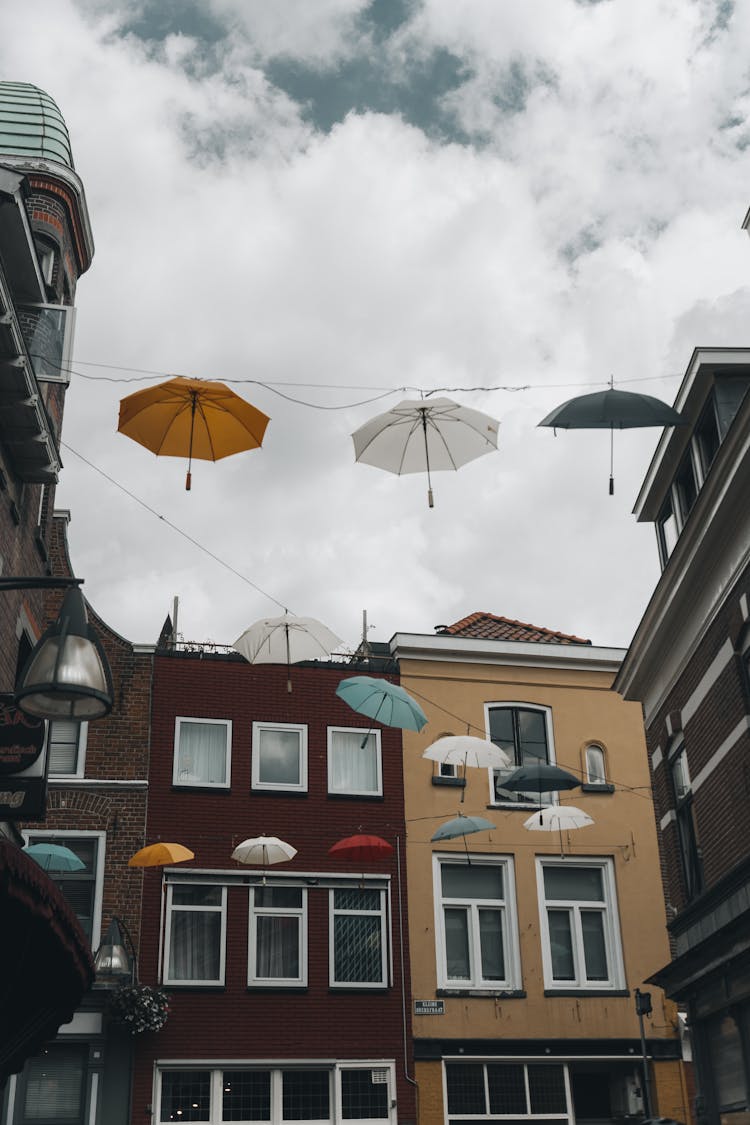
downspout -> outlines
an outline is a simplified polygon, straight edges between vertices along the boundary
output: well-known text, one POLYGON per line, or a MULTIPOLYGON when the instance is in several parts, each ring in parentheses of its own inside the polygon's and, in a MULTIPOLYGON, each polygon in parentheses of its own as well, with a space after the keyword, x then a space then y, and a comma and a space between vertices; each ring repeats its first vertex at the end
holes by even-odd
POLYGON ((397 834, 396 839, 397 873, 398 879, 398 901, 401 991, 402 1011, 403 1059, 403 1078, 415 1088, 416 1099, 417 1121, 419 1118, 419 1088, 416 1079, 409 1074, 407 1065, 408 1051, 405 970, 402 890, 401 854, 400 843, 400 838, 397 834))

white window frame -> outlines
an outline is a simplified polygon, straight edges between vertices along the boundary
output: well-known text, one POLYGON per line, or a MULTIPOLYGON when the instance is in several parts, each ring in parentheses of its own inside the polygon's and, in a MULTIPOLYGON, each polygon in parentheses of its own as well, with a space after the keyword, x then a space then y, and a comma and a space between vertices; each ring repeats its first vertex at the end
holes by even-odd
POLYGON ((154 1071, 153 1102, 155 1110, 153 1120, 155 1125, 165 1125, 165 1119, 161 1116, 162 1078, 163 1072, 209 1072, 209 1118, 206 1125, 223 1125, 223 1089, 225 1072, 245 1070, 270 1074, 271 1125, 283 1125, 283 1073, 308 1070, 325 1071, 329 1074, 329 1098, 330 1114, 328 1118, 307 1125, 344 1125, 348 1121, 356 1121, 358 1125, 397 1125, 397 1091, 395 1062, 391 1059, 349 1059, 333 1063, 329 1060, 276 1060, 265 1065, 254 1060, 240 1061, 235 1060, 223 1062, 214 1058, 209 1060, 190 1060, 189 1064, 179 1060, 157 1059, 154 1071), (387 1116, 380 1118, 343 1118, 341 1074, 345 1071, 369 1070, 383 1072, 387 1086, 387 1116))
MULTIPOLYGON (((556 754, 555 749, 552 716, 552 708, 548 705, 519 700, 496 700, 484 704, 486 740, 491 741, 490 732, 490 711, 500 709, 519 709, 540 712, 544 717, 548 751, 547 762, 552 765, 556 765, 556 754)), ((509 801, 499 799, 496 793, 494 780, 495 770, 491 768, 488 771, 489 805, 505 808, 539 808, 539 800, 509 801)), ((557 794, 552 793, 551 802, 544 803, 557 803, 557 794)), ((511 769, 520 768, 512 764, 511 769)))
MULTIPOLYGON (((289 888, 299 890, 301 895, 301 907, 268 907, 255 905, 255 896, 257 888, 250 886, 249 891, 248 958, 248 985, 254 987, 283 988, 298 988, 307 986, 307 888, 289 888), (298 947, 299 975, 295 978, 273 977, 260 977, 255 972, 257 947, 257 923, 259 917, 293 917, 297 919, 298 927, 298 947)), ((265 885, 266 889, 284 887, 285 883, 269 881, 265 885)))
POLYGON ((597 742, 591 742, 586 745, 584 752, 584 760, 586 784, 592 786, 599 786, 604 787, 608 785, 607 774, 607 768, 606 753, 603 746, 597 742), (599 755, 601 759, 601 777, 597 776, 596 772, 592 770, 589 758, 590 751, 599 755))
POLYGON ((558 1125, 570 1125, 574 1120, 572 1092, 570 1082, 569 1064, 557 1058, 550 1060, 549 1056, 532 1060, 527 1057, 522 1060, 500 1056, 492 1058, 463 1057, 458 1055, 444 1058, 442 1068, 443 1092, 443 1104, 446 1108, 446 1118, 465 1120, 469 1115, 448 1111, 448 1067, 452 1064, 468 1064, 482 1068, 486 1112, 481 1114, 471 1115, 470 1119, 480 1125, 486 1122, 503 1122, 503 1116, 489 1113, 489 1095, 487 1067, 494 1064, 507 1065, 523 1068, 524 1084, 527 1112, 512 1114, 514 1121, 525 1121, 532 1125, 541 1118, 545 1122, 556 1121, 558 1125), (566 1111, 553 1113, 530 1112, 531 1098, 529 1067, 544 1066, 548 1062, 561 1070, 564 1082, 566 1105, 566 1111))
POLYGON ((500 867, 503 873, 504 900, 475 900, 467 898, 443 898, 441 873, 444 866, 468 867, 465 856, 454 853, 433 853, 433 899, 435 911, 436 961, 438 988, 466 991, 497 992, 521 989, 520 951, 516 905, 516 895, 513 857, 508 855, 486 856, 471 854, 471 867, 482 865, 500 867), (505 981, 484 980, 481 975, 481 957, 478 913, 480 901, 488 907, 501 910, 503 946, 506 975, 505 981), (468 907, 471 979, 453 979, 448 976, 444 908, 445 906, 468 907))
MULTIPOLYGON (((36 842, 58 843, 67 839, 76 838, 95 839, 97 843, 96 854, 96 867, 94 877, 94 892, 92 910, 92 930, 91 943, 92 949, 97 949, 100 944, 104 878, 106 854, 106 832, 69 829, 50 830, 29 828, 22 831, 27 845, 32 839, 36 842)), ((50 878, 55 882, 55 872, 47 872, 50 878)))
POLYGON ((71 772, 52 772, 52 756, 53 728, 57 722, 68 722, 69 720, 50 720, 47 726, 47 740, 48 778, 53 779, 75 778, 79 779, 85 777, 85 765, 87 741, 88 724, 85 720, 79 723, 72 721, 74 726, 78 726, 78 733, 76 755, 76 769, 71 772))
POLYGON ((546 990, 593 992, 619 990, 625 987, 623 957, 613 861, 611 857, 566 857, 562 859, 545 856, 536 858, 543 968, 546 990), (544 871, 545 867, 582 868, 597 868, 601 871, 604 897, 600 902, 585 900, 559 900, 546 898, 544 883, 544 871), (558 980, 553 978, 550 938, 547 909, 570 910, 575 980, 558 980), (580 917, 581 911, 595 910, 602 915, 604 943, 609 975, 606 981, 585 979, 585 959, 580 917))
MULTIPOLYGON (((362 728, 351 728, 335 726, 327 728, 327 747, 328 793, 336 795, 370 797, 379 797, 383 795, 382 760, 381 731, 377 729, 368 731, 362 728), (377 778, 375 790, 361 790, 334 788, 333 781, 333 758, 332 754, 333 746, 333 737, 335 733, 356 734, 361 741, 365 736, 373 742, 376 755, 376 772, 377 778)), ((365 752, 370 748, 366 748, 361 752, 365 752)))
POLYGON ((232 735, 232 720, 221 718, 210 718, 199 716, 176 716, 175 721, 174 756, 173 763, 173 785, 183 788, 191 788, 229 789, 231 785, 232 735), (215 782, 200 780, 192 780, 180 775, 179 762, 180 738, 181 727, 183 723, 224 726, 226 730, 226 751, 225 770, 226 778, 224 782, 215 782))
POLYGON ((364 884, 358 888, 364 891, 371 891, 379 894, 380 904, 379 910, 366 910, 358 911, 339 909, 335 907, 335 891, 352 889, 343 885, 329 889, 329 985, 331 989, 342 990, 361 990, 365 989, 382 990, 390 986, 388 952, 388 903, 385 889, 364 884), (379 981, 339 981, 335 979, 335 917, 349 915, 380 918, 381 974, 379 981))
POLYGON ((303 792, 307 792, 307 750, 308 742, 307 733, 308 729, 306 725, 286 723, 254 721, 252 727, 251 786, 252 790, 261 790, 303 792), (299 764, 299 781, 295 783, 268 782, 261 780, 261 756, 260 751, 262 739, 262 734, 264 730, 277 731, 296 732, 299 736, 298 760, 299 764))
POLYGON ((173 904, 173 889, 177 888, 218 885, 208 880, 197 879, 171 882, 166 887, 164 954, 162 978, 164 984, 179 987, 214 987, 223 986, 225 982, 227 908, 227 887, 219 885, 221 892, 221 902, 219 906, 185 906, 173 904), (174 978, 169 977, 171 946, 172 918, 175 911, 182 911, 194 913, 221 913, 219 944, 219 977, 210 979, 174 978))

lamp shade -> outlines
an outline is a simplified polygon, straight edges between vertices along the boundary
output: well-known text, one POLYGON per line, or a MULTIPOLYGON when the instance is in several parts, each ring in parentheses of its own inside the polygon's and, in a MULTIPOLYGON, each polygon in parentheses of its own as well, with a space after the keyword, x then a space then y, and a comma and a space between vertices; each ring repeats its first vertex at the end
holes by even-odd
POLYGON ((94 964, 97 977, 132 978, 134 970, 134 962, 127 950, 124 937, 117 919, 112 917, 103 941, 96 954, 94 964))
POLYGON ((96 635, 88 623, 83 596, 78 588, 67 591, 58 620, 44 633, 35 647, 23 672, 16 693, 17 704, 24 712, 40 718, 82 721, 100 718, 109 713, 113 705, 111 677, 106 658, 96 635))

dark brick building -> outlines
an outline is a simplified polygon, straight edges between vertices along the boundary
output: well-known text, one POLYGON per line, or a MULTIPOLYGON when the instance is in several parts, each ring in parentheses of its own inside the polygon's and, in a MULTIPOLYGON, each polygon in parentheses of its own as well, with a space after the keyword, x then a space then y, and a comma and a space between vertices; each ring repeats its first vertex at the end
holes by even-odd
POLYGON ((406 922, 401 731, 368 722, 334 694, 341 679, 364 669, 342 664, 295 666, 291 693, 284 665, 250 665, 237 655, 162 650, 155 656, 147 838, 185 844, 195 853, 194 861, 145 873, 140 966, 143 981, 162 984, 170 994, 170 1019, 159 1034, 140 1036, 137 1048, 132 1121, 139 1122, 151 1111, 153 1121, 291 1120, 400 1122, 415 1121, 406 922), (238 863, 230 855, 243 840, 261 836, 276 836, 297 850, 291 861, 270 866, 238 863), (385 858, 352 863, 329 855, 329 848, 341 838, 362 833, 383 837, 394 848, 385 858))
POLYGON ((674 959, 652 978, 686 1011, 694 1045, 698 1091, 696 1109, 699 1122, 747 1121, 750 1104, 750 648, 750 352, 744 349, 695 349, 675 404, 691 424, 664 432, 634 509, 640 519, 655 523, 663 571, 614 686, 625 698, 643 701, 674 959))

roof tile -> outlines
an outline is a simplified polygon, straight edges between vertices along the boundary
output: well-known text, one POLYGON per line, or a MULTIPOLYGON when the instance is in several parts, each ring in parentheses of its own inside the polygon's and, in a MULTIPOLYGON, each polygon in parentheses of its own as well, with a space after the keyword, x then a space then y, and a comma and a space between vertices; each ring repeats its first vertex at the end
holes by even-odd
POLYGON ((559 644, 577 644, 590 645, 591 641, 586 639, 485 612, 477 611, 451 625, 436 627, 439 634, 481 639, 495 639, 528 642, 537 642, 559 644))

